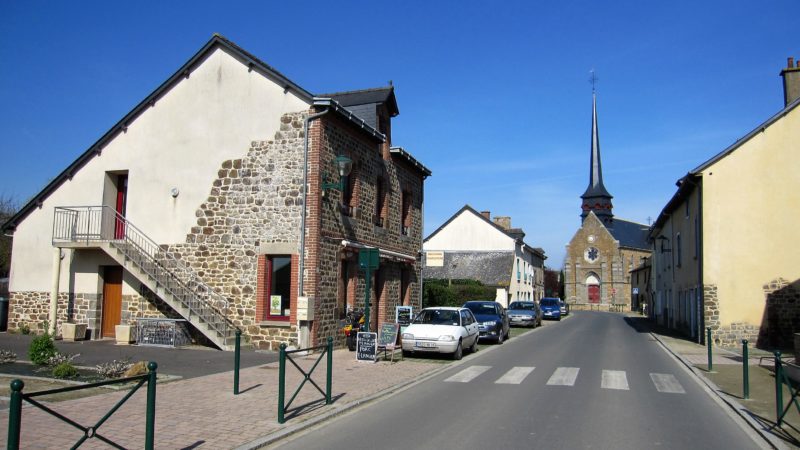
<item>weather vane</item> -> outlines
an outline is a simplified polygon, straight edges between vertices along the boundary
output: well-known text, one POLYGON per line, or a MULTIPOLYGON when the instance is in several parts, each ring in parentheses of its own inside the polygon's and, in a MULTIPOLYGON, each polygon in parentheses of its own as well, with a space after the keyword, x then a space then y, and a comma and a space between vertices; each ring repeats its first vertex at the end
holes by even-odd
POLYGON ((594 94, 595 90, 595 86, 598 79, 596 76, 594 68, 590 70, 590 76, 589 81, 591 82, 592 86, 592 91, 594 94))

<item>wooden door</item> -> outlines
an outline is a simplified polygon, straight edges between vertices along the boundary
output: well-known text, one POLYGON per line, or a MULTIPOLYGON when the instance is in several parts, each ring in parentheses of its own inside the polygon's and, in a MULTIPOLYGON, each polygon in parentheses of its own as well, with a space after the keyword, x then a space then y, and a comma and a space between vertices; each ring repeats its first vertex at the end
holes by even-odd
POLYGON ((123 271, 121 266, 108 266, 104 268, 103 304, 102 307, 102 325, 101 332, 103 337, 115 338, 115 325, 119 325, 121 320, 122 292, 122 277, 123 271))
POLYGON ((589 285, 588 288, 588 295, 589 303, 599 303, 600 301, 600 286, 598 285, 589 285))

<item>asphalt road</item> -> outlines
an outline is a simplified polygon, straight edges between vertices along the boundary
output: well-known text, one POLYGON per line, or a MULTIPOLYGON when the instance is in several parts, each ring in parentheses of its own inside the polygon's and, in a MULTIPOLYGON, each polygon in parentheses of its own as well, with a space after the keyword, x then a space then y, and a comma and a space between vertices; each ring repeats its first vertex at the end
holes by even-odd
POLYGON ((663 448, 750 449, 759 447, 700 386, 647 333, 638 333, 621 315, 601 312, 575 312, 562 322, 554 322, 503 344, 467 357, 463 363, 380 402, 358 410, 303 433, 279 447, 289 449, 346 449, 403 448, 426 449, 460 448, 635 449, 663 448))

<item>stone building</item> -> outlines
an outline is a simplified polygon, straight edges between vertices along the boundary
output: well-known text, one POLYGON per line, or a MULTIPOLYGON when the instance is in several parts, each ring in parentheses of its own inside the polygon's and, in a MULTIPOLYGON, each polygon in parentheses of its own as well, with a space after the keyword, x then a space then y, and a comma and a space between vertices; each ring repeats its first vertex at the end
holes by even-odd
POLYGON ((794 245, 800 216, 795 206, 800 204, 800 66, 790 58, 782 72, 784 92, 784 107, 733 144, 689 172, 677 182, 677 190, 658 216, 650 234, 653 245, 652 267, 654 284, 652 317, 663 325, 682 332, 700 342, 705 342, 705 328, 711 328, 713 344, 738 347, 743 338, 763 349, 790 349, 793 345, 793 334, 800 331, 800 267, 794 245))
POLYGON ((424 279, 466 279, 480 281, 483 285, 496 288, 495 300, 507 307, 510 302, 521 301, 540 300, 544 295, 544 262, 546 258, 543 249, 532 246, 525 242, 525 234, 523 229, 511 227, 511 217, 503 216, 491 217, 490 211, 479 212, 466 205, 424 240, 425 262, 423 273, 424 279))
POLYGON ((151 323, 179 323, 192 338, 228 350, 237 327, 256 348, 276 349, 280 343, 304 346, 320 343, 330 336, 343 343, 340 322, 348 308, 364 309, 366 298, 364 274, 356 263, 362 249, 378 249, 381 261, 370 290, 374 329, 384 320, 394 320, 394 305, 419 305, 424 181, 431 172, 402 147, 391 146, 391 119, 399 114, 393 86, 315 96, 232 42, 216 34, 195 55, 88 149, 1 228, 15 237, 10 280, 10 329, 25 325, 41 330, 47 321, 56 332, 65 321, 87 324, 91 338, 117 338, 118 325, 131 327, 151 323))
POLYGON ((593 92, 591 143, 589 185, 582 197, 581 225, 567 245, 564 267, 564 281, 566 301, 576 308, 629 309, 631 305, 631 286, 630 271, 639 266, 642 259, 650 254, 650 246, 647 240, 648 226, 616 218, 613 214, 612 198, 603 183, 596 101, 596 96, 593 92))

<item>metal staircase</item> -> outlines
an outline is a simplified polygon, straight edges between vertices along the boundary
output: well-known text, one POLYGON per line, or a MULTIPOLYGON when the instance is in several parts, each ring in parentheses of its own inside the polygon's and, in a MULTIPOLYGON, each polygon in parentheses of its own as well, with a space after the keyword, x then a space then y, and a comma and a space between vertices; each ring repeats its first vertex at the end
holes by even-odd
POLYGON ((104 206, 83 206, 79 207, 56 207, 55 211, 52 242, 54 246, 70 248, 98 248, 104 251, 217 346, 224 350, 234 350, 236 326, 228 319, 229 301, 202 281, 191 267, 172 252, 157 244, 112 208, 104 206))

